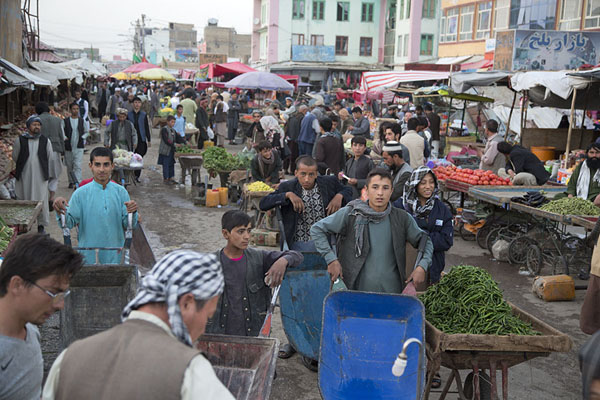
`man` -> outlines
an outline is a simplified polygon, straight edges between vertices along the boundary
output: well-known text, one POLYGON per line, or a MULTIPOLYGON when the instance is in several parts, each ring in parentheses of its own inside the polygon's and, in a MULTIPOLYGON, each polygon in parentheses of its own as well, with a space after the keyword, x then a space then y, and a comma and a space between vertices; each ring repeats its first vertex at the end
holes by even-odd
POLYGON ((208 99, 205 97, 196 97, 197 108, 195 118, 195 125, 199 131, 195 136, 195 141, 196 139, 198 149, 203 149, 204 141, 209 140, 208 134, 209 120, 206 108, 208 104, 208 99))
POLYGON ((600 143, 596 142, 588 146, 586 154, 586 160, 580 163, 574 170, 568 183, 567 190, 565 193, 569 197, 578 197, 593 202, 596 206, 600 207, 600 143))
POLYGON ((326 175, 327 171, 336 176, 343 169, 345 161, 345 151, 340 139, 332 132, 332 128, 333 124, 331 118, 325 117, 319 120, 321 135, 317 140, 314 149, 314 157, 318 164, 319 174, 326 175))
MULTIPOLYGON (((393 141, 395 142, 399 142, 402 136, 402 126, 398 123, 392 123, 386 127, 385 132, 385 143, 393 141)), ((410 164, 410 154, 408 148, 402 146, 403 153, 402 158, 405 162, 410 164)))
POLYGON ((160 104, 158 95, 155 87, 152 83, 151 86, 149 90, 148 89, 148 93, 150 100, 150 120, 153 121, 154 117, 157 113, 160 107, 160 104))
MULTIPOLYGON (((134 152, 143 157, 147 152, 148 148, 151 147, 151 131, 146 112, 141 110, 142 101, 139 97, 135 97, 133 103, 133 110, 128 113, 128 120, 133 123, 137 136, 137 145, 134 152)), ((140 182, 139 178, 142 170, 136 170, 135 174, 137 182, 140 182)))
MULTIPOLYGON (((76 190, 67 204, 66 198, 58 197, 54 202, 54 209, 57 213, 57 220, 61 220, 59 214, 64 214, 66 227, 70 229, 78 225, 78 247, 98 248, 115 247, 123 247, 125 242, 124 232, 128 227, 128 213, 132 214, 132 230, 137 224, 137 203, 131 200, 126 189, 110 180, 114 166, 112 153, 109 149, 102 147, 96 147, 90 154, 90 166, 94 181, 76 190)), ((121 257, 120 252, 113 250, 100 250, 99 255, 99 264, 119 264, 121 257)), ((82 250, 87 264, 96 264, 95 250, 82 250)))
POLYGON ((295 104, 294 106, 294 101, 292 97, 285 97, 285 103, 286 109, 280 113, 283 119, 287 121, 291 115, 293 115, 297 110, 295 104))
POLYGON ((272 144, 265 140, 258 144, 257 149, 257 154, 251 162, 251 167, 250 167, 252 178, 256 181, 261 181, 271 185, 277 185, 280 181, 280 173, 282 169, 282 162, 281 157, 278 151, 273 149, 272 144))
POLYGON ((397 116, 398 106, 394 104, 390 104, 392 105, 389 105, 386 112, 383 116, 383 118, 397 119, 397 116))
POLYGON ((596 400, 600 399, 600 332, 596 332, 591 338, 590 340, 583 345, 579 353, 579 360, 582 378, 582 389, 583 394, 582 399, 587 400, 596 400))
POLYGON ((176 110, 175 121, 174 129, 178 134, 180 137, 184 138, 186 137, 185 132, 186 119, 183 115, 183 106, 180 104, 176 106, 176 110))
POLYGON ((122 104, 121 89, 116 86, 114 94, 112 94, 108 102, 106 110, 106 114, 113 120, 117 120, 117 109, 121 108, 122 104))
POLYGON ((122 106, 127 109, 128 112, 131 112, 134 108, 134 103, 133 105, 136 96, 135 95, 133 92, 129 91, 127 94, 126 101, 125 100, 122 106))
POLYGON ((227 134, 227 115, 229 107, 227 103, 223 101, 223 96, 219 95, 217 97, 217 103, 214 110, 215 132, 215 136, 217 140, 217 144, 221 147, 224 147, 225 141, 227 134))
POLYGON ((107 107, 109 100, 109 92, 106 86, 106 82, 101 82, 98 87, 98 90, 96 94, 96 102, 98 109, 98 114, 99 122, 101 121, 106 112, 107 107))
POLYGON ((227 121, 227 125, 229 144, 231 145, 235 145, 235 137, 238 129, 239 121, 239 115, 242 108, 241 104, 238 99, 238 93, 234 91, 231 95, 228 104, 227 121))
POLYGON ((65 162, 67 169, 67 175, 69 182, 69 188, 76 187, 82 179, 81 167, 84 151, 84 143, 89 134, 87 127, 82 117, 80 116, 79 107, 76 103, 72 103, 70 107, 71 115, 69 118, 64 120, 64 130, 66 138, 64 142, 65 154, 65 162))
POLYGON ((266 139, 263 128, 260 121, 263 115, 261 111, 254 111, 252 114, 252 123, 246 131, 246 136, 252 145, 256 145, 260 142, 266 139))
POLYGON ((405 183, 409 179, 413 169, 404 159, 403 155, 405 151, 405 147, 400 143, 392 141, 388 141, 383 148, 383 158, 386 165, 390 170, 392 177, 393 191, 391 195, 391 202, 395 201, 403 195, 405 183))
POLYGON ((431 131, 432 136, 431 139, 432 157, 438 159, 440 152, 440 128, 441 120, 438 114, 434 112, 431 104, 427 103, 424 107, 425 115, 429 122, 429 128, 431 131))
POLYGON ((299 154, 300 156, 305 155, 311 156, 316 139, 320 131, 320 127, 317 115, 321 111, 317 111, 317 106, 313 106, 313 109, 305 114, 301 122, 300 134, 298 138, 299 154))
POLYGON ((408 149, 410 158, 410 165, 413 169, 424 165, 425 142, 423 137, 418 134, 416 130, 419 124, 419 119, 414 117, 407 121, 407 125, 408 131, 400 138, 400 143, 408 149))
POLYGON ((284 128, 285 130, 285 136, 289 139, 287 143, 290 151, 290 155, 284 162, 283 168, 287 171, 289 170, 290 174, 294 175, 295 171, 295 162, 299 155, 299 147, 298 140, 301 130, 302 121, 308 111, 308 106, 304 105, 300 105, 297 112, 293 113, 288 120, 284 128))
POLYGON ((413 118, 413 112, 409 111, 407 111, 406 113, 405 111, 404 117, 402 123, 402 135, 403 135, 408 131, 408 127, 407 125, 409 120, 413 118))
POLYGON ((503 178, 510 178, 514 185, 542 185, 546 183, 550 175, 545 169, 543 164, 533 153, 521 146, 517 145, 512 145, 504 141, 497 144, 497 148, 499 152, 508 157, 506 167, 499 170, 498 175, 503 178))
POLYGON ((368 118, 365 117, 361 108, 356 105, 352 110, 352 114, 355 120, 354 125, 349 127, 348 128, 348 132, 355 136, 363 136, 367 139, 370 139, 370 124, 368 118))
POLYGON ((48 183, 50 179, 55 178, 54 173, 50 168, 50 161, 53 156, 53 149, 50 140, 46 137, 41 135, 41 120, 36 114, 27 119, 26 123, 27 131, 18 137, 13 144, 12 160, 16 163, 15 174, 15 191, 18 200, 33 200, 42 202, 42 211, 38 219, 38 232, 43 233, 49 222, 49 196, 48 183))
POLYGON ((343 107, 343 105, 341 101, 336 101, 334 104, 333 109, 334 107, 333 111, 335 114, 339 116, 340 111, 343 107))
POLYGON ((265 211, 280 205, 284 223, 286 240, 290 248, 300 251, 314 249, 314 245, 310 236, 310 228, 315 222, 336 211, 351 199, 352 193, 350 188, 341 184, 336 176, 318 176, 317 165, 316 161, 310 156, 301 156, 296 161, 295 179, 289 180, 280 184, 276 191, 271 193, 260 201, 260 209, 265 211))
POLYGON ((168 254, 160 260, 142 280, 136 296, 124 309, 122 315, 124 322, 106 331, 73 343, 59 355, 52 367, 43 390, 43 400, 78 399, 200 399, 234 400, 235 399, 219 380, 209 362, 192 344, 204 333, 207 320, 214 314, 219 296, 223 292, 224 280, 220 262, 214 254, 203 254, 185 250, 179 250, 168 254))
POLYGON ((64 143, 65 135, 64 137, 63 123, 61 119, 50 114, 50 110, 48 104, 44 102, 39 102, 35 108, 42 125, 41 134, 50 140, 53 151, 51 159, 49 161, 49 165, 50 175, 54 177, 49 180, 48 184, 49 196, 49 201, 53 203, 58 184, 58 179, 62 172, 62 167, 61 156, 65 153, 64 143))
POLYGON ((71 277, 82 267, 82 256, 69 247, 61 244, 46 235, 20 235, 6 252, 0 271, 0 399, 40 399, 43 379, 43 362, 40 344, 40 334, 36 325, 41 325, 55 312, 64 307, 64 299, 69 293, 69 285, 71 277))
POLYGON ((80 90, 76 91, 75 92, 75 103, 78 104, 79 108, 80 115, 88 126, 88 131, 89 129, 89 105, 88 101, 82 98, 82 94, 80 90))
POLYGON ((370 157, 364 155, 366 148, 366 139, 361 136, 356 136, 351 139, 351 146, 354 157, 353 157, 346 161, 343 172, 344 177, 340 174, 340 179, 346 179, 348 184, 352 189, 353 195, 353 199, 360 197, 361 192, 366 183, 366 179, 370 171, 374 168, 374 164, 370 157))
MULTIPOLYGON (((186 125, 188 123, 195 124, 195 120, 197 108, 197 104, 192 98, 192 94, 188 93, 189 97, 187 96, 182 100, 180 104, 183 108, 182 114, 185 119, 186 125)), ((190 140, 192 135, 186 135, 186 140, 190 140)), ((185 126, 184 128, 184 135, 185 133, 185 126)))
POLYGON ((392 178, 388 171, 381 169, 375 169, 369 173, 366 184, 368 201, 354 200, 337 212, 315 223, 309 231, 319 252, 325 259, 332 282, 341 277, 349 290, 400 294, 407 283, 414 281, 415 286, 423 283, 432 260, 433 248, 431 240, 418 226, 414 218, 405 212, 392 206, 390 200, 393 189, 392 178), (419 264, 407 279, 406 274, 406 242, 410 243, 415 248, 419 247, 420 240, 427 240, 424 252, 419 264), (327 239, 327 235, 339 235, 345 239, 338 242, 337 255, 332 249, 327 239))
POLYGON ((477 156, 481 159, 479 169, 493 171, 496 175, 499 169, 504 167, 506 162, 504 155, 498 152, 497 145, 504 140, 498 133, 498 122, 492 119, 491 119, 486 122, 485 132, 486 140, 485 149, 483 150, 478 147, 473 147, 477 152, 477 156))
POLYGON ((138 135, 132 122, 127 119, 128 111, 122 107, 117 110, 117 119, 110 124, 105 131, 104 146, 113 150, 118 146, 122 149, 126 149, 132 152, 137 148, 138 142, 138 135))

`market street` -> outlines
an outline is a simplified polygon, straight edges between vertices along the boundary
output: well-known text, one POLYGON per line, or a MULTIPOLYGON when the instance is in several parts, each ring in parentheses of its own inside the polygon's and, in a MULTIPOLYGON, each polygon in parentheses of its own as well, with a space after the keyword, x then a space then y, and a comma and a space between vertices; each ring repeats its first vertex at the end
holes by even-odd
MULTIPOLYGON (((568 353, 553 353, 548 357, 535 359, 509 369, 509 388, 512 398, 518 399, 563 400, 580 398, 581 381, 577 356, 578 349, 587 338, 579 329, 579 313, 584 293, 578 290, 576 300, 568 302, 545 302, 537 298, 531 291, 532 278, 519 275, 517 266, 493 261, 473 242, 465 242, 457 236, 453 247, 447 254, 447 267, 464 263, 483 267, 489 271, 504 291, 506 299, 569 336, 574 342, 572 350, 568 353)), ((158 146, 153 146, 145 157, 145 168, 139 185, 128 187, 131 197, 138 202, 144 230, 157 259, 173 249, 186 248, 204 252, 212 252, 224 246, 225 242, 222 238, 220 228, 220 219, 225 210, 234 209, 233 205, 222 208, 210 208, 195 206, 192 201, 192 188, 188 185, 164 186, 159 167, 155 164, 158 146)), ((277 377, 274 381, 271 398, 285 400, 316 400, 321 398, 318 387, 318 375, 304 367, 299 356, 295 355, 287 360, 277 359, 277 377)), ((287 343, 278 311, 276 311, 272 336, 278 338, 281 344, 287 343)), ((52 220, 50 234, 57 240, 62 241, 62 232, 52 220)), ((68 196, 72 192, 66 188, 66 177, 62 175, 58 194, 68 196)), ((83 179, 91 177, 87 164, 89 151, 84 158, 83 179)), ((442 377, 445 384, 449 370, 442 368, 442 377)), ((230 151, 238 151, 242 146, 227 146, 230 151)), ((180 178, 180 168, 176 167, 176 180, 180 178)), ((430 398, 437 399, 435 392, 430 398)), ((158 135, 155 128, 153 135, 158 135)))

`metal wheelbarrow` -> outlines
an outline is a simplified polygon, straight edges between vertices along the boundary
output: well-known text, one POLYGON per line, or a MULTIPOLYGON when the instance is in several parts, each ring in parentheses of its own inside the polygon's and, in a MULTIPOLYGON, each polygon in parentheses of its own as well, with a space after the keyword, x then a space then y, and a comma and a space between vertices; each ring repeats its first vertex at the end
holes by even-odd
POLYGON ((323 306, 323 326, 321 340, 319 374, 319 386, 324 400, 340 399, 421 399, 425 388, 425 320, 423 304, 416 298, 412 296, 351 291, 337 291, 328 295, 323 306), (418 342, 419 346, 409 345, 418 342))

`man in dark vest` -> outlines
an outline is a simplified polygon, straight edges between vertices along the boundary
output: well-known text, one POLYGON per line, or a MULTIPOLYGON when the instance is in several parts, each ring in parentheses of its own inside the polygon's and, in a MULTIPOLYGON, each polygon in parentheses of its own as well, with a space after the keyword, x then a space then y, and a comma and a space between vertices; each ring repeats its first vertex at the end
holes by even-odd
POLYGON ((127 120, 128 111, 123 108, 117 108, 117 120, 113 121, 106 130, 105 133, 104 146, 114 150, 118 145, 120 149, 125 149, 132 152, 137 146, 138 136, 133 124, 131 121, 127 120))
POLYGON ((53 155, 53 149, 50 140, 41 134, 41 120, 37 115, 33 115, 26 120, 27 131, 17 138, 13 145, 13 150, 12 159, 16 163, 15 178, 16 178, 15 189, 18 200, 33 200, 42 202, 42 211, 38 219, 38 232, 44 232, 49 223, 49 199, 48 182, 50 178, 54 178, 49 167, 49 163, 53 155))
POLYGON ((325 258, 332 281, 342 278, 348 289, 362 291, 401 294, 407 282, 414 281, 415 286, 423 283, 432 259, 433 247, 429 236, 420 229, 412 216, 404 211, 392 206, 390 200, 393 190, 392 177, 387 170, 375 169, 369 173, 366 184, 368 201, 354 200, 345 207, 313 225, 309 231, 319 253, 325 258), (409 242, 414 248, 418 248, 422 237, 427 241, 422 259, 410 275, 406 278, 406 243, 409 242), (337 235, 345 239, 338 242, 337 254, 333 251, 327 238, 328 235, 337 235))
POLYGON ((150 272, 141 280, 137 295, 124 309, 122 315, 124 322, 106 331, 75 342, 59 355, 49 372, 43 392, 43 398, 48 399, 207 399, 234 400, 233 396, 219 380, 209 362, 193 344, 205 331, 206 322, 214 313, 224 286, 223 272, 217 256, 213 254, 202 254, 187 250, 180 250, 168 254, 159 261, 150 272))
POLYGON ((88 128, 80 114, 79 107, 75 102, 70 105, 71 115, 69 118, 64 120, 64 130, 66 139, 64 143, 65 151, 65 161, 69 183, 69 188, 77 187, 82 178, 81 165, 83 157, 85 141, 89 134, 88 128))
POLYGON ((84 98, 82 96, 82 92, 78 90, 79 91, 75 91, 75 100, 74 102, 78 104, 79 108, 80 115, 88 126, 88 131, 89 129, 89 105, 88 101, 84 98))
POLYGON ((58 186, 58 179, 62 172, 62 166, 61 155, 63 155, 65 151, 64 146, 64 137, 63 122, 61 119, 50 114, 50 110, 48 104, 44 102, 36 103, 36 111, 41 121, 42 127, 41 134, 49 139, 52 145, 53 151, 53 156, 49 163, 49 168, 52 172, 51 175, 55 177, 50 179, 48 184, 49 188, 49 201, 52 202, 58 186))
MULTIPOLYGON (((128 114, 128 120, 132 122, 137 133, 137 145, 135 148, 135 152, 143 157, 147 153, 147 149, 151 146, 151 130, 149 126, 148 118, 146 112, 141 110, 142 100, 138 97, 134 97, 133 102, 133 109, 128 114)), ((139 178, 142 170, 136 170, 135 173, 136 179, 139 183, 139 178)))
POLYGON ((106 112, 107 107, 110 95, 105 82, 100 82, 98 90, 96 96, 96 102, 98 109, 98 116, 100 122, 104 116, 106 112))

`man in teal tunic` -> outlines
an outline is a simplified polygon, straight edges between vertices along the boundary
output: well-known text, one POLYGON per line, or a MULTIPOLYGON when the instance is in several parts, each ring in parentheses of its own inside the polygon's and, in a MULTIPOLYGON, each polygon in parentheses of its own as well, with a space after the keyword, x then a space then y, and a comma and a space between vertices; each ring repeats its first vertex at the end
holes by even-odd
MULTIPOLYGON (((54 203, 54 208, 57 212, 57 219, 61 219, 59 214, 65 214, 67 228, 78 226, 78 246, 99 248, 112 247, 123 247, 125 242, 125 231, 128 226, 128 213, 133 213, 132 228, 137 226, 137 204, 131 200, 126 189, 110 180, 113 168, 113 156, 111 150, 101 147, 97 147, 90 153, 90 165, 94 180, 88 184, 77 189, 67 204, 66 198, 58 197, 54 203)), ((104 264, 119 264, 121 259, 121 252, 114 250, 100 250, 99 255, 99 263, 104 264)), ((95 251, 81 250, 87 264, 96 264, 95 251)))

